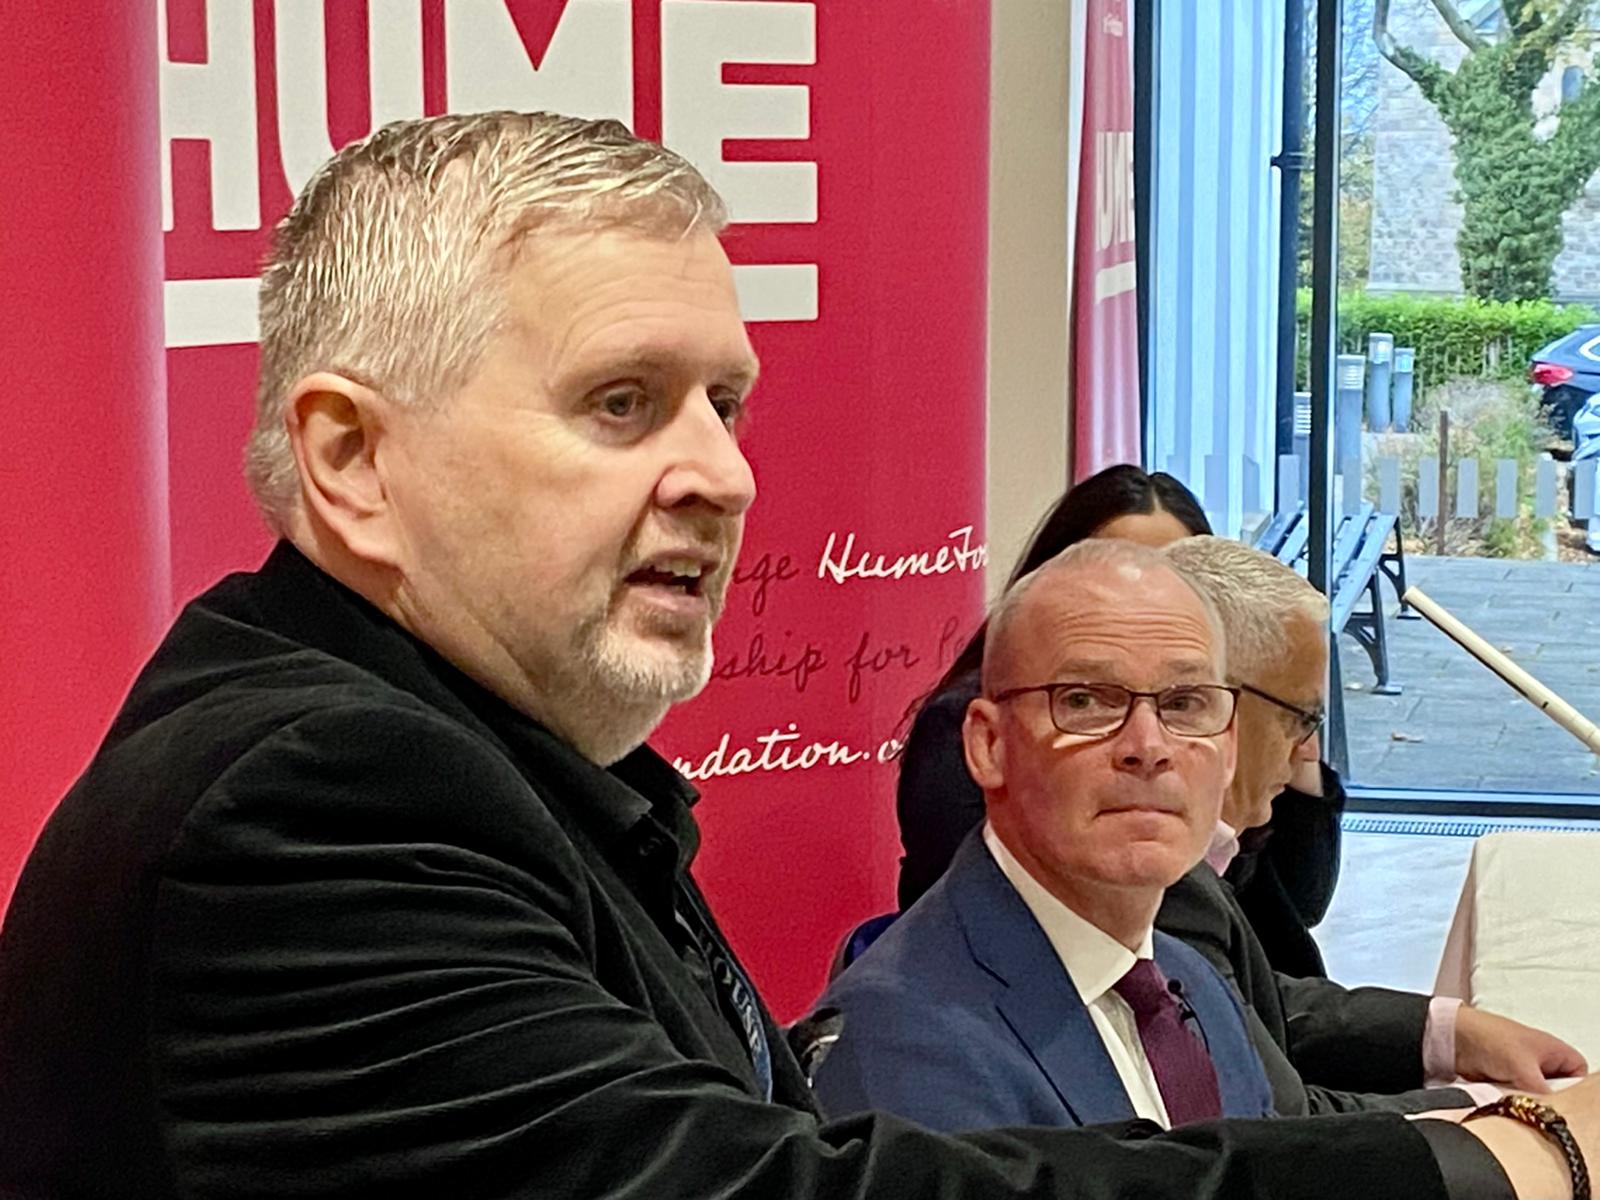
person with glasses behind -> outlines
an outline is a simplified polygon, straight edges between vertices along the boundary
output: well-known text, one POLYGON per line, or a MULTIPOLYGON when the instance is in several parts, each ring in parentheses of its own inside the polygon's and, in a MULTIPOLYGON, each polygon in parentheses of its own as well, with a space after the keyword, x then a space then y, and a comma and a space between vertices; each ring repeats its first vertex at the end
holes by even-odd
POLYGON ((1153 927, 1164 890, 1198 863, 1214 836, 1239 749, 1234 722, 1240 691, 1226 683, 1221 625, 1207 602, 1159 552, 1119 540, 1090 540, 1073 547, 1026 577, 1003 597, 990 622, 981 669, 981 693, 967 708, 963 731, 966 762, 985 800, 986 820, 964 840, 945 875, 839 978, 821 1001, 843 1018, 838 1035, 814 1072, 815 1094, 829 1118, 878 1108, 945 1131, 1013 1124, 1083 1125, 1140 1118, 1168 1127, 1224 1117, 1273 1115, 1272 1093, 1236 996, 1200 954, 1153 927))
MULTIPOLYGON (((1227 882, 1240 842, 1274 815, 1274 801, 1298 770, 1317 761, 1324 713, 1328 647, 1326 598, 1295 572, 1269 555, 1226 539, 1204 536, 1171 543, 1164 551, 1218 610, 1228 646, 1228 682, 1242 694, 1237 715, 1239 761, 1206 859, 1167 890, 1156 925, 1196 949, 1237 987, 1245 1002, 1256 1045, 1274 1085, 1280 1113, 1321 1112, 1388 1107, 1410 1112, 1461 1105, 1468 1098, 1457 1088, 1414 1089, 1462 1078, 1546 1091, 1546 1078, 1586 1072, 1583 1056, 1553 1036, 1451 1000, 1377 988, 1346 989, 1322 977, 1296 977, 1274 969, 1262 945, 1256 916, 1247 914, 1227 882), (1334 1088, 1403 1095, 1349 1095, 1334 1088), (1302 1090, 1301 1079, 1324 1085, 1302 1090)), ((1490 1086, 1467 1090, 1485 1102, 1499 1093, 1490 1086)))
MULTIPOLYGON (((1227 875, 1274 968, 1294 976, 1325 975, 1320 953, 1310 932, 1327 911, 1337 877, 1344 792, 1336 771, 1309 759, 1300 762, 1287 789, 1274 801, 1271 822, 1246 834, 1243 849, 1227 875)), ((898 886, 899 908, 907 909, 943 874, 961 841, 983 818, 983 796, 966 772, 959 733, 968 702, 977 694, 977 675, 987 628, 982 624, 927 695, 917 702, 900 765, 896 811, 904 850, 898 886)), ((1007 581, 1011 585, 1066 548, 1088 538, 1118 538, 1157 548, 1184 538, 1213 532, 1196 497, 1173 476, 1122 463, 1108 468, 1071 487, 1046 513, 1007 581)))

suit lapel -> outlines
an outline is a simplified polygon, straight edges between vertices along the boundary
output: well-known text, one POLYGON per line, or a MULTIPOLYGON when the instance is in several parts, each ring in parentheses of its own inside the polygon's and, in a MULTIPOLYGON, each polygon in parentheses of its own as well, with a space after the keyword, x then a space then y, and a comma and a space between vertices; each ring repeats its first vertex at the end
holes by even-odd
POLYGON ((981 828, 968 837, 954 858, 947 880, 948 893, 975 962, 995 980, 994 1001, 997 1010, 1077 1122, 1084 1125, 1131 1120, 1136 1116, 1094 1023, 1047 937, 982 843, 981 828))

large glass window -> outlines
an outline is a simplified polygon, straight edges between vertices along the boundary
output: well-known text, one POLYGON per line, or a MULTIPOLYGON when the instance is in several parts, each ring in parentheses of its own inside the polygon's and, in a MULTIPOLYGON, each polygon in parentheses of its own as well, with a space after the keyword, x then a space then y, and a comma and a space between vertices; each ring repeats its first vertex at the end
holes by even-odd
MULTIPOLYGON (((1351 614, 1338 641, 1346 773, 1350 782, 1377 788, 1600 795, 1600 760, 1433 625, 1400 604, 1401 575, 1441 605, 1581 710, 1600 705, 1600 526, 1589 536, 1595 461, 1600 455, 1600 357, 1600 177, 1600 97, 1588 75, 1600 38, 1600 6, 1503 5, 1496 0, 1345 0, 1341 67, 1337 343, 1334 404, 1335 509, 1343 526, 1334 542, 1336 618, 1351 614), (1370 564, 1360 554, 1380 532, 1388 541, 1370 564)), ((1309 318, 1309 277, 1300 307, 1309 318)))
POLYGON ((1600 518, 1595 519, 1600 435, 1600 137, 1600 4, 1509 5, 1493 0, 1343 0, 1340 10, 1336 261, 1326 282, 1312 277, 1318 0, 1238 0, 1208 6, 1151 1, 1146 274, 1146 462, 1189 483, 1220 533, 1251 539, 1302 566, 1323 550, 1313 542, 1310 391, 1312 294, 1321 285, 1337 294, 1328 547, 1338 650, 1328 755, 1356 787, 1600 796, 1600 760, 1400 599, 1404 586, 1416 586, 1582 711, 1600 714, 1600 518))
POLYGON ((1176 474, 1200 497, 1218 533, 1252 540, 1319 579, 1310 563, 1327 561, 1334 647, 1326 752, 1349 788, 1341 885, 1318 937, 1336 978, 1429 989, 1476 838, 1502 828, 1594 827, 1600 811, 1600 759, 1400 598, 1413 585, 1591 719, 1600 715, 1600 521, 1594 465, 1600 458, 1600 120, 1600 4, 1514 4, 1488 0, 1225 0, 1213 5, 1146 0, 1150 54, 1146 167, 1146 466, 1176 474), (1337 189, 1324 194, 1323 212, 1338 215, 1330 254, 1316 258, 1314 132, 1321 124, 1337 152, 1337 189), (1313 299, 1333 304, 1326 368, 1332 379, 1326 412, 1311 405, 1313 299), (1340 34, 1324 121, 1317 122, 1319 17, 1336 18, 1340 34), (1328 471, 1310 469, 1323 450, 1328 471))

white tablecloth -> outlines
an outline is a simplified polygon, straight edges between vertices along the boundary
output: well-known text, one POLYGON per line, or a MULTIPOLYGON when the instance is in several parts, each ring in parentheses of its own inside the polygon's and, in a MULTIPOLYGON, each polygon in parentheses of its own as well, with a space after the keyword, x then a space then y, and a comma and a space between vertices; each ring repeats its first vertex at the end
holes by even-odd
POLYGON ((1489 834, 1477 840, 1438 972, 1434 994, 1460 997, 1477 1006, 1550 1031, 1577 1047, 1600 1070, 1600 833, 1520 831, 1489 834))

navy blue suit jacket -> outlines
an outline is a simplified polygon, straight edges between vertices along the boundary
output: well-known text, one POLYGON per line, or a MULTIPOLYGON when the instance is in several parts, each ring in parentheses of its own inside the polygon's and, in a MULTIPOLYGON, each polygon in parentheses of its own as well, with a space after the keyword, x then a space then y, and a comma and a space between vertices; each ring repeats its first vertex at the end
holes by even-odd
MULTIPOLYGON (((1136 1114, 1088 1012, 1048 938, 982 842, 980 828, 966 839, 945 876, 836 980, 820 1002, 843 1012, 843 1030, 815 1073, 816 1096, 829 1117, 879 1108, 945 1131, 1028 1124, 1083 1125, 1131 1120, 1136 1114)), ((1198 953, 1159 931, 1154 934, 1155 959, 1166 975, 1180 982, 1214 1060, 1225 1116, 1252 1117, 1273 1114, 1271 1089, 1247 1031, 1238 999, 1198 953)))

